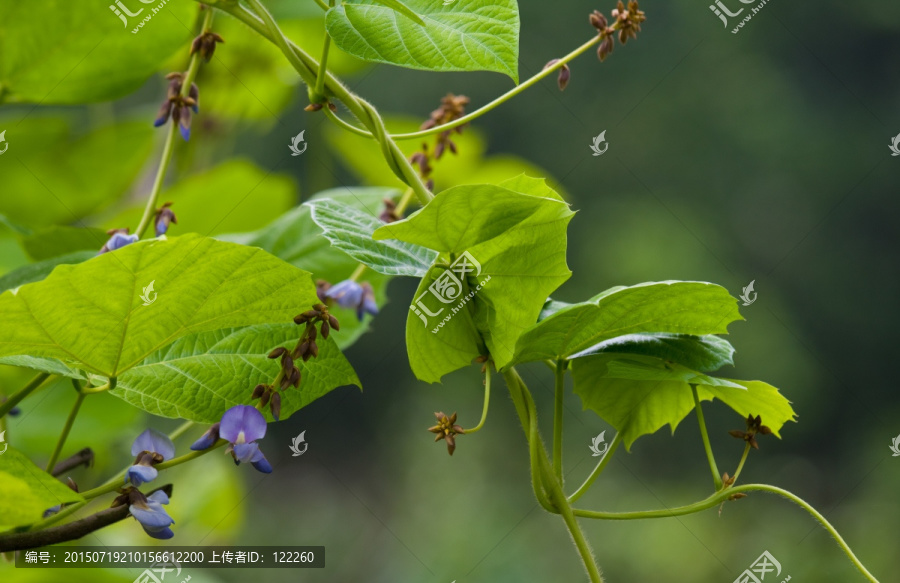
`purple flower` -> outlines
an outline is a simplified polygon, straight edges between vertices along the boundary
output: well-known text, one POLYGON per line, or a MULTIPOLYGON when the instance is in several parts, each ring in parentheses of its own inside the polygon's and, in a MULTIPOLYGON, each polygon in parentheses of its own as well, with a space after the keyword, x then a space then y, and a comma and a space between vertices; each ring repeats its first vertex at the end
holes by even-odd
POLYGON ((177 219, 171 208, 172 202, 165 202, 163 206, 156 211, 154 223, 156 236, 158 237, 166 234, 170 224, 177 224, 177 219))
POLYGON ((183 97, 181 93, 183 84, 183 73, 170 73, 167 77, 170 81, 167 92, 167 96, 161 105, 153 125, 159 127, 165 124, 169 118, 177 125, 184 140, 189 140, 192 113, 199 113, 199 91, 196 85, 192 84, 188 91, 188 95, 183 97))
POLYGON ((355 281, 347 279, 327 289, 325 296, 336 301, 339 306, 356 310, 358 319, 362 322, 365 312, 376 316, 378 313, 378 308, 376 303, 372 286, 367 282, 360 284, 355 281))
POLYGON ((101 249, 99 253, 101 254, 119 249, 134 242, 138 241, 139 237, 135 234, 128 234, 128 228, 123 229, 114 229, 107 232, 110 236, 110 238, 101 249))
POLYGON ((163 490, 158 490, 146 497, 138 491, 134 491, 129 509, 130 513, 142 526, 149 536, 159 539, 168 539, 174 536, 173 531, 169 528, 174 522, 161 505, 169 503, 169 498, 163 490))
POLYGON ((190 446, 190 450, 199 451, 207 449, 213 446, 219 440, 219 429, 220 425, 219 423, 215 423, 196 441, 190 446))
POLYGON ((136 456, 134 464, 126 471, 125 482, 129 482, 135 486, 139 486, 156 478, 158 472, 154 465, 173 458, 175 452, 174 443, 165 435, 152 429, 147 429, 136 438, 132 446, 131 453, 136 456))
POLYGON ((272 468, 255 441, 264 437, 267 429, 267 425, 264 417, 255 407, 244 405, 237 405, 226 411, 221 420, 219 427, 219 436, 231 443, 228 449, 238 466, 242 462, 250 462, 259 472, 270 473, 272 468))

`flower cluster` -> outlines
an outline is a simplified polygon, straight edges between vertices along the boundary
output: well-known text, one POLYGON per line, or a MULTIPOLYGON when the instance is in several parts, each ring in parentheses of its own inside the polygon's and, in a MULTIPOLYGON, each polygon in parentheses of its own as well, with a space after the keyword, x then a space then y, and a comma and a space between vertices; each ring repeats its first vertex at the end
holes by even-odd
POLYGON ((454 413, 448 418, 443 412, 435 412, 435 416, 439 424, 429 428, 429 431, 436 434, 435 441, 445 440, 448 450, 449 455, 453 455, 456 446, 455 441, 455 436, 459 434, 464 434, 465 430, 460 426, 456 424, 458 414, 454 413))
POLYGON ((190 51, 191 56, 198 52, 206 62, 210 61, 214 54, 217 43, 225 43, 224 39, 219 35, 210 31, 205 31, 199 35, 193 40, 190 51))
POLYGON ((110 235, 110 239, 105 243, 99 252, 101 254, 116 250, 139 240, 138 234, 129 234, 129 229, 126 228, 108 230, 106 234, 110 235))
POLYGON ((728 431, 730 435, 736 438, 741 439, 749 443, 751 447, 758 450, 759 448, 756 438, 756 434, 767 435, 773 433, 769 427, 762 424, 760 415, 754 417, 749 414, 746 420, 747 431, 735 430, 728 431))
POLYGON ((167 233, 170 224, 177 224, 177 218, 173 211, 171 210, 172 202, 165 202, 160 208, 156 210, 154 221, 155 233, 157 237, 159 237, 167 233))
POLYGON ((602 40, 598 49, 598 56, 601 62, 613 51, 615 33, 618 32, 619 43, 626 45, 628 38, 636 38, 641 29, 641 25, 646 19, 645 13, 639 9, 637 0, 629 0, 627 8, 623 2, 619 0, 617 8, 612 11, 611 15, 615 22, 611 26, 604 15, 596 10, 590 15, 589 19, 592 26, 597 29, 602 40))
MULTIPOLYGON (((430 176, 433 170, 431 160, 439 160, 445 151, 449 149, 452 153, 457 154, 457 146, 450 138, 453 132, 461 134, 466 123, 453 129, 446 130, 438 134, 434 150, 431 154, 427 143, 422 143, 422 150, 413 154, 410 158, 410 162, 418 166, 420 174, 426 181, 426 185, 429 190, 433 190, 434 184, 430 176)), ((448 94, 441 101, 441 106, 432 112, 430 118, 420 127, 423 131, 446 124, 465 116, 465 106, 469 104, 469 98, 463 95, 448 94)))
POLYGON ((156 478, 159 472, 154 466, 174 457, 175 449, 173 442, 165 435, 152 429, 147 429, 136 438, 132 445, 131 452, 136 457, 132 466, 126 472, 124 481, 135 486, 139 486, 156 478))
POLYGON ((184 74, 173 72, 165 77, 170 80, 168 87, 167 96, 160 108, 153 126, 158 127, 163 125, 171 118, 174 124, 179 125, 179 130, 184 140, 189 140, 192 115, 199 113, 199 90, 196 84, 192 83, 186 96, 182 94, 184 74))
MULTIPOLYGON (((363 320, 365 313, 375 316, 379 313, 372 286, 367 282, 359 283, 349 278, 332 286, 324 280, 317 281, 317 292, 321 300, 327 304, 336 303, 341 307, 355 310, 359 321, 363 320)), ((295 322, 300 323, 295 317, 295 322)))
POLYGON ((264 473, 272 473, 272 467, 255 442, 265 436, 267 429, 267 424, 265 418, 256 408, 246 405, 237 405, 225 411, 219 423, 212 425, 206 433, 191 446, 192 450, 199 451, 211 448, 220 438, 230 442, 226 452, 231 454, 237 466, 242 462, 251 464, 257 470, 264 473))

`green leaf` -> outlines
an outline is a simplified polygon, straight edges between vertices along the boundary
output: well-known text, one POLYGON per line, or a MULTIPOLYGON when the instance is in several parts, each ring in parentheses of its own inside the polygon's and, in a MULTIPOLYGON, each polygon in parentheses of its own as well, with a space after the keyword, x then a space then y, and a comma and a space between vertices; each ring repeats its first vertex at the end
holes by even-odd
POLYGON ((422 277, 437 257, 437 253, 425 247, 399 241, 382 242, 373 240, 373 232, 386 223, 347 204, 328 198, 319 198, 306 203, 311 209, 311 217, 323 231, 325 236, 333 246, 343 251, 355 259, 382 274, 422 277))
POLYGON ((26 284, 42 280, 48 276, 57 266, 65 264, 74 264, 83 262, 97 256, 97 251, 80 251, 60 256, 37 263, 25 265, 0 277, 0 292, 17 288, 26 284))
POLYGON ((54 358, 104 377, 118 376, 158 349, 189 333, 239 326, 286 321, 319 301, 309 275, 258 249, 189 235, 177 238, 138 242, 78 265, 57 267, 46 279, 0 295, 0 316, 4 323, 4 334, 0 341, 0 356, 27 355, 54 358), (140 296, 151 297, 156 298, 147 306, 140 296))
POLYGON ((61 360, 52 358, 36 357, 25 355, 0 357, 0 365, 9 365, 24 368, 75 379, 85 380, 89 377, 77 369, 69 366, 61 360))
POLYGON ((703 282, 664 281, 644 283, 629 287, 616 287, 605 291, 588 301, 563 307, 553 306, 557 310, 536 324, 518 339, 514 363, 548 359, 569 358, 606 340, 628 334, 648 332, 701 335, 727 333, 727 324, 742 319, 734 298, 721 286, 703 282))
POLYGON ((119 123, 101 128, 79 136, 74 135, 65 119, 36 117, 32 115, 18 123, 7 117, 0 119, 0 128, 10 124, 5 136, 9 144, 8 152, 0 157, 0 174, 3 178, 3 194, 0 198, 0 211, 11 220, 37 227, 55 224, 71 224, 105 207, 128 191, 152 151, 153 127, 148 121, 119 123))
MULTIPOLYGON (((112 3, 100 2, 74 3, 61 0, 30 0, 26 3, 9 1, 0 3, 0 75, 0 101, 48 104, 70 104, 115 99, 136 90, 178 50, 183 50, 194 34, 192 25, 198 13, 197 4, 184 0, 171 0, 161 7, 162 2, 150 6, 131 0, 121 0, 131 13, 139 12, 135 17, 125 16, 125 23, 109 8, 112 3), (138 24, 149 17, 142 28, 137 28, 138 24)), ((164 92, 161 82, 158 91, 161 100, 164 92)))
MULTIPOLYGON (((112 393, 135 406, 157 415, 208 423, 218 422, 225 411, 234 405, 249 403, 252 390, 259 383, 270 383, 279 370, 278 362, 268 358, 268 353, 278 345, 293 349, 302 331, 301 327, 291 324, 270 324, 234 329, 215 330, 187 336, 154 353, 122 375, 112 393)), ((299 390, 292 387, 282 393, 282 419, 286 419, 296 411, 339 386, 350 385, 361 386, 360 381, 331 336, 327 339, 318 338, 319 356, 306 362, 295 361, 303 376, 299 390)), ((269 409, 263 411, 271 419, 269 409)))
MULTIPOLYGON (((315 279, 321 279, 334 284, 350 277, 358 266, 358 262, 343 251, 334 247, 312 219, 310 206, 301 205, 289 211, 265 227, 252 233, 223 235, 219 237, 232 241, 261 248, 295 266, 312 273, 315 279)), ((326 198, 341 202, 374 217, 381 212, 384 198, 395 198, 401 194, 398 190, 387 188, 364 188, 355 187, 327 190, 319 193, 309 200, 313 201, 326 198)), ((342 349, 348 347, 367 331, 372 316, 366 316, 362 322, 358 321, 354 311, 334 305, 330 309, 340 321, 341 329, 334 333, 336 342, 342 349)), ((367 271, 360 280, 370 282, 373 287, 378 305, 382 306, 386 301, 386 286, 391 277, 375 272, 367 271)))
POLYGON ((772 386, 760 381, 742 381, 713 377, 692 371, 686 367, 651 357, 624 355, 596 355, 577 359, 572 362, 575 391, 581 398, 585 409, 590 409, 615 427, 622 435, 627 449, 641 436, 654 433, 666 424, 670 425, 673 434, 678 424, 695 408, 690 384, 696 384, 700 401, 720 398, 744 419, 750 414, 761 416, 764 424, 770 427, 775 435, 780 437, 780 430, 786 422, 795 420, 795 414, 788 401, 772 386))
MULTIPOLYGON (((282 174, 276 174, 262 169, 247 160, 233 159, 180 181, 160 194, 160 200, 173 202, 172 210, 177 216, 178 224, 170 226, 169 234, 180 234, 179 229, 208 236, 229 232, 254 230, 263 227, 275 216, 279 216, 290 208, 297 199, 297 188, 292 178, 282 174)), ((108 228, 137 227, 143 212, 143 204, 139 204, 102 221, 108 228)))
POLYGON ((83 501, 82 496, 69 488, 36 466, 24 454, 9 446, 4 454, 0 455, 0 522, 0 530, 32 524, 41 520, 44 511, 59 504, 83 501))
POLYGON ((30 257, 35 261, 39 261, 53 258, 80 250, 92 250, 97 253, 109 238, 105 230, 94 228, 81 228, 62 226, 51 226, 40 229, 29 235, 22 237, 22 246, 30 257))
POLYGON ((714 335, 699 336, 663 333, 637 333, 612 338, 571 356, 572 359, 595 354, 632 354, 650 356, 676 363, 698 371, 714 371, 727 364, 733 364, 734 347, 726 340, 714 335))
POLYGON ((518 7, 515 0, 458 0, 448 5, 430 0, 408 0, 409 7, 421 16, 424 26, 405 18, 399 18, 395 11, 372 0, 348 0, 329 10, 326 16, 326 28, 336 45, 346 52, 364 60, 434 71, 469 71, 484 70, 504 73, 518 83, 518 57, 519 23, 518 7))
POLYGON ((535 322, 548 295, 570 276, 566 261, 566 227, 573 214, 559 196, 548 196, 542 180, 519 180, 495 186, 485 185, 458 186, 439 193, 429 204, 406 219, 381 227, 375 234, 376 239, 391 237, 431 248, 441 252, 436 264, 421 281, 407 319, 407 346, 412 368, 417 377, 428 382, 437 382, 444 375, 465 365, 484 352, 481 339, 500 369, 511 360, 516 340, 523 331, 535 322), (465 257, 474 269, 463 278, 463 289, 449 288, 446 294, 430 293, 431 286, 439 281, 453 281, 452 271, 437 264, 453 264, 465 257), (503 187, 507 184, 522 189, 519 193, 503 187))

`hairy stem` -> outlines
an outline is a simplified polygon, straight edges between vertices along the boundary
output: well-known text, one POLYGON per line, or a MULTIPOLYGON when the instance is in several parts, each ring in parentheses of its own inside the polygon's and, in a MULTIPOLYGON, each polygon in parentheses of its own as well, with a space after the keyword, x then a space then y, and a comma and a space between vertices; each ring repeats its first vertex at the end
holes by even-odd
POLYGON ((719 490, 724 486, 712 450, 701 405, 696 387, 697 386, 692 384, 691 387, 699 424, 701 435, 716 489, 719 490))
POLYGON ((471 434, 477 432, 484 426, 488 413, 490 399, 491 381, 490 361, 485 363, 484 398, 483 410, 481 419, 477 426, 471 429, 466 429, 465 434, 471 434))
MULTIPOLYGON (((163 185, 164 180, 174 152, 174 146, 178 132, 178 125, 173 119, 170 123, 156 176, 140 222, 135 234, 141 237, 151 223, 156 212, 157 201, 163 185)), ((187 97, 193 82, 199 70, 201 56, 199 51, 191 56, 189 67, 182 80, 181 97, 187 97)), ((211 27, 214 11, 209 7, 205 12, 201 33, 208 31, 211 27)))
POLYGON ((562 447, 563 425, 564 399, 564 390, 566 362, 560 358, 555 364, 555 387, 553 433, 553 471, 556 478, 562 485, 563 482, 562 447))
MULTIPOLYGON (((324 42, 315 85, 313 98, 315 103, 319 103, 325 99, 324 92, 324 87, 327 70, 327 64, 331 40, 330 36, 327 32, 324 36, 324 42)), ((329 0, 329 8, 334 6, 334 0, 329 0)))
POLYGON ((65 444, 66 440, 81 406, 86 396, 84 393, 79 392, 76 396, 76 399, 64 425, 61 433, 54 450, 51 455, 45 470, 50 473, 54 468, 65 444))
POLYGON ((26 397, 43 384, 51 375, 47 373, 40 373, 33 378, 27 385, 11 396, 5 401, 0 404, 0 418, 4 417, 7 413, 26 397))
POLYGON ((579 499, 593 484, 606 467, 621 442, 621 434, 617 433, 611 442, 608 449, 601 459, 597 464, 595 468, 585 481, 572 495, 568 497, 569 502, 573 503, 579 499))

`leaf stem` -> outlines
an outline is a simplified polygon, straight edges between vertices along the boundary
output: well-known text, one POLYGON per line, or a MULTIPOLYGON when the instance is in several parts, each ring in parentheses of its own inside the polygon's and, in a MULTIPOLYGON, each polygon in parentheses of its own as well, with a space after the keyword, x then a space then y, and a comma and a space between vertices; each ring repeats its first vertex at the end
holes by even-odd
POLYGON ((84 393, 80 392, 76 395, 76 399, 66 421, 54 450, 51 455, 45 470, 49 473, 52 471, 58 460, 67 438, 76 418, 80 408, 86 396, 84 393))
POLYGON ((183 423, 169 434, 169 438, 173 441, 177 439, 193 426, 195 423, 192 421, 186 421, 183 423))
POLYGON ((315 0, 316 4, 318 4, 323 10, 327 12, 329 9, 329 5, 327 4, 322 0, 315 0))
MULTIPOLYGON (((150 225, 156 212, 157 201, 163 185, 164 180, 174 152, 174 146, 178 132, 178 124, 171 120, 156 176, 140 222, 135 232, 140 238, 150 225)), ((187 97, 193 82, 199 70, 201 56, 199 51, 191 55, 189 66, 182 80, 181 97, 187 97)), ((200 34, 209 30, 211 26, 215 11, 208 7, 204 14, 204 18, 200 34)))
POLYGON ((4 417, 7 413, 26 397, 43 384, 51 375, 48 373, 39 373, 24 387, 0 404, 0 418, 4 417))
POLYGON ((553 433, 553 471, 557 480, 562 484, 563 480, 562 445, 563 433, 564 393, 566 361, 563 359, 558 359, 555 364, 555 387, 553 433))
POLYGON ((89 388, 86 387, 79 389, 79 393, 86 395, 89 394, 96 394, 108 391, 115 388, 117 384, 117 377, 110 377, 107 383, 97 387, 93 387, 89 388))
POLYGON ((411 202, 415 192, 412 188, 407 188, 399 201, 395 210, 396 215, 402 219, 405 211, 411 202))
POLYGON ((744 445, 745 447, 743 453, 738 466, 733 477, 734 482, 736 482, 748 457, 751 446, 749 442, 744 445))
POLYGON ((711 447, 701 404, 699 400, 698 393, 695 385, 691 383, 691 388, 697 414, 701 435, 711 471, 717 491, 722 489, 723 485, 722 479, 717 466, 711 447))
POLYGON ((483 410, 481 419, 477 426, 471 429, 466 429, 464 434, 470 434, 475 433, 482 429, 485 423, 487 418, 490 399, 491 381, 491 364, 489 361, 485 363, 484 397, 483 410))
POLYGON ((367 266, 361 262, 353 272, 348 279, 352 281, 357 281, 362 275, 365 271, 367 266))
POLYGON ((611 442, 607 451, 599 461, 595 468, 585 481, 572 495, 568 497, 569 502, 573 503, 579 499, 592 485, 604 470, 621 442, 621 434, 617 433, 611 442))

